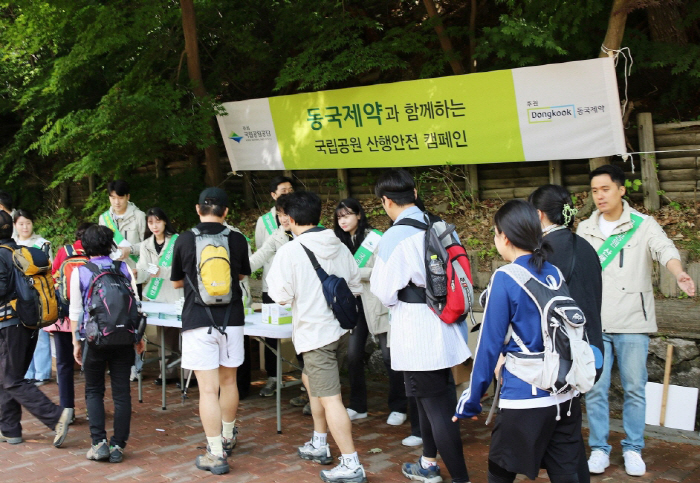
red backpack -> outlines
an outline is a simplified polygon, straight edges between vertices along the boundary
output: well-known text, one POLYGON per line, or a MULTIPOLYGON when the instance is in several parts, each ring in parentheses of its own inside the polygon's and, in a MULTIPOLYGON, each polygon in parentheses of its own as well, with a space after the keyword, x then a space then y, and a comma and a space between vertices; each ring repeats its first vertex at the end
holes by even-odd
POLYGON ((401 219, 394 225, 408 225, 425 231, 425 246, 424 253, 426 276, 426 288, 418 287, 411 282, 408 286, 399 291, 398 299, 408 303, 426 303, 442 321, 449 324, 463 321, 472 309, 474 298, 470 263, 464 248, 457 238, 454 225, 448 223, 436 216, 425 212, 423 222, 408 218, 401 219))
POLYGON ((66 245, 64 248, 68 257, 62 263, 60 267, 56 272, 55 277, 57 284, 57 293, 63 314, 67 315, 70 302, 70 276, 76 267, 83 265, 89 261, 89 257, 86 256, 84 250, 80 249, 76 249, 73 245, 66 245))

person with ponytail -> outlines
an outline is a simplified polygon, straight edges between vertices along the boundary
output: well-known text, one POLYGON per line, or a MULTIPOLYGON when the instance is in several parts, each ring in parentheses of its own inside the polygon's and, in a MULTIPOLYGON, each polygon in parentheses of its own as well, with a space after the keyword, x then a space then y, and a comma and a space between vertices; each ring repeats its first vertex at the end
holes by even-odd
MULTIPOLYGON (((601 376, 603 364, 603 344, 601 318, 602 292, 602 271, 596 252, 588 242, 572 231, 577 212, 569 193, 563 186, 548 184, 535 189, 528 199, 538 211, 544 238, 549 242, 553 250, 547 260, 560 269, 565 279, 571 295, 586 316, 586 335, 596 358, 596 380, 601 376)), ((591 480, 582 435, 579 457, 579 469, 578 473, 579 483, 587 483, 591 480)))
POLYGON ((407 397, 404 390, 403 373, 391 370, 391 359, 389 345, 389 329, 388 310, 370 290, 369 281, 375 261, 374 249, 381 234, 370 226, 364 210, 359 202, 353 198, 348 198, 339 202, 334 213, 334 233, 346 245, 353 255, 358 265, 364 293, 358 298, 360 316, 356 327, 351 333, 348 348, 348 374, 350 381, 350 400, 347 411, 351 420, 367 418, 367 395, 364 360, 367 337, 371 333, 381 349, 383 361, 389 375, 389 386, 388 403, 390 414, 386 424, 397 426, 403 424, 407 417, 407 397), (371 237, 376 238, 373 244, 371 237))
MULTIPOLYGON (((579 397, 573 397, 574 391, 554 396, 522 380, 503 367, 499 378, 502 382, 499 395, 498 409, 489 450, 488 483, 512 483, 517 474, 524 474, 532 480, 538 476, 540 468, 546 468, 552 483, 576 483, 581 439, 581 411, 579 397)), ((540 310, 528 294, 502 267, 494 273, 486 293, 485 309, 469 388, 461 395, 454 419, 474 417, 482 412, 481 399, 491 383, 500 356, 508 353, 529 352, 535 353, 544 351, 540 310)), ((537 281, 557 288, 564 282, 560 271, 547 260, 552 247, 543 237, 537 210, 525 200, 509 200, 494 216, 494 242, 499 253, 506 261, 526 269, 537 281)))

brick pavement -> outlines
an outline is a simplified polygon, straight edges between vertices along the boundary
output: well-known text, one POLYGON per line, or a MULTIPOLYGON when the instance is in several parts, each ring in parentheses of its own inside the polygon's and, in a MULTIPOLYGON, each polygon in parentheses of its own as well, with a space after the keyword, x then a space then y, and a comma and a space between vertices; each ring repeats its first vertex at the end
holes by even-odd
MULTIPOLYGON (((50 445, 54 434, 27 413, 23 419, 25 444, 19 445, 0 444, 0 482, 42 481, 51 482, 101 481, 118 482, 182 482, 200 480, 219 480, 233 483, 262 482, 318 483, 320 466, 297 458, 295 447, 309 438, 312 430, 311 418, 302 416, 300 409, 283 404, 283 435, 276 434, 274 398, 259 398, 254 387, 249 398, 241 401, 239 414, 240 430, 239 442, 232 459, 232 471, 227 475, 218 477, 196 469, 193 462, 206 444, 197 413, 197 392, 195 388, 184 405, 180 403, 179 390, 174 386, 168 386, 168 410, 162 411, 160 404, 160 389, 152 385, 153 377, 144 380, 144 404, 137 403, 135 384, 132 391, 133 411, 131 434, 122 465, 87 461, 85 455, 89 446, 89 430, 85 415, 82 378, 76 373, 76 400, 78 420, 71 428, 63 447, 58 449, 50 445)), ((380 381, 370 383, 370 417, 353 423, 353 432, 358 451, 367 471, 370 482, 394 483, 408 481, 400 474, 400 464, 405 461, 416 460, 421 450, 403 447, 399 441, 409 433, 408 422, 399 428, 385 424, 387 413, 381 389, 387 383, 380 381), (382 452, 369 452, 378 448, 382 452)), ((697 446, 648 439, 645 454, 648 472, 641 478, 628 477, 624 472, 619 446, 621 434, 613 433, 611 438, 614 449, 610 467, 605 475, 593 478, 592 482, 619 482, 660 483, 673 482, 700 483, 700 453, 697 446)), ((462 421, 462 433, 467 461, 473 482, 485 482, 490 429, 482 421, 462 421)), ((57 385, 53 383, 41 388, 54 400, 58 399, 57 385)), ((298 387, 283 391, 283 402, 298 394, 298 387)), ((107 408, 108 426, 111 422, 112 409, 109 402, 107 408)), ((332 452, 337 456, 338 452, 331 439, 332 452)), ((548 481, 544 474, 537 481, 548 481)))

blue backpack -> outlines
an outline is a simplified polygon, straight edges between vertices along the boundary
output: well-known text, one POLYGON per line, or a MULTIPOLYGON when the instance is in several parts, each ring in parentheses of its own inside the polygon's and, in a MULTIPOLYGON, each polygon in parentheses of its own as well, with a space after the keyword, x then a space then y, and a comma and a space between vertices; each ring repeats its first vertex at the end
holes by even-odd
POLYGON ((314 254, 306 247, 302 244, 321 282, 324 296, 335 317, 339 322, 342 329, 351 330, 356 327, 359 316, 359 310, 355 296, 351 291, 345 279, 332 274, 329 275, 319 264, 314 254))

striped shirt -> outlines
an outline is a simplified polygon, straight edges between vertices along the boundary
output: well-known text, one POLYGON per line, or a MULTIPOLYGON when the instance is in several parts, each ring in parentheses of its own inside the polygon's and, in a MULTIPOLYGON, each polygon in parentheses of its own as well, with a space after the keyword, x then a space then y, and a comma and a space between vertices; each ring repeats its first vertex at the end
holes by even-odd
MULTIPOLYGON (((375 265, 370 279, 371 290, 389 310, 391 329, 391 368, 398 371, 428 371, 448 368, 461 363, 472 355, 457 324, 447 324, 441 321, 429 308, 426 304, 411 304, 398 301, 398 292, 411 282, 420 287, 425 287, 426 281, 424 258, 424 231, 406 225, 399 225, 393 227, 384 234, 378 246, 375 265)), ((423 215, 420 209, 414 206, 406 209, 398 216, 396 221, 406 217, 423 221, 423 215)))

